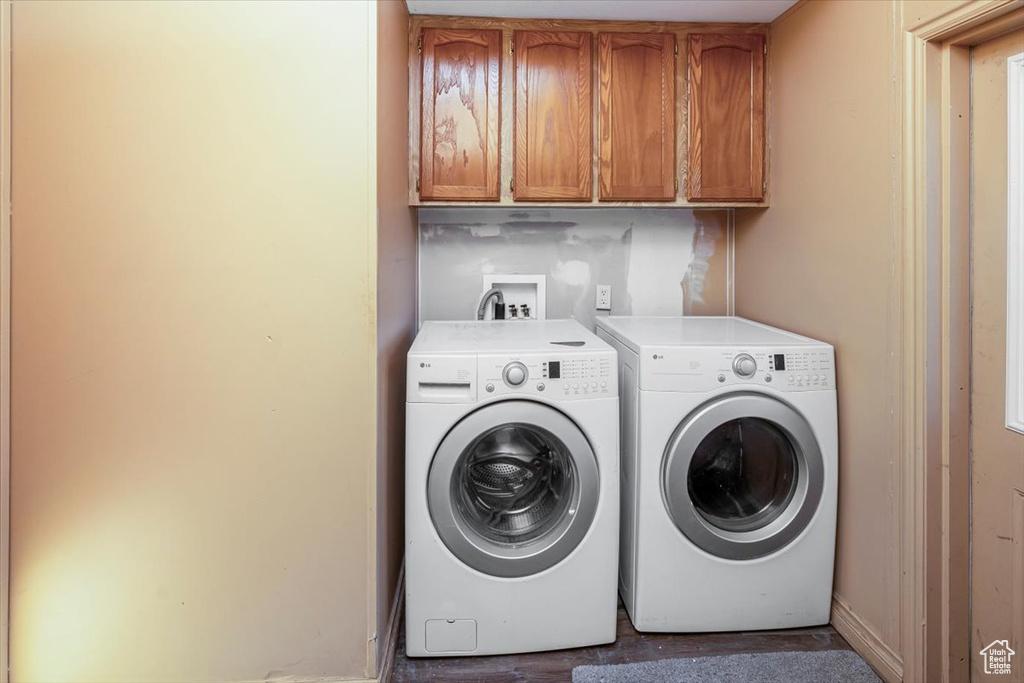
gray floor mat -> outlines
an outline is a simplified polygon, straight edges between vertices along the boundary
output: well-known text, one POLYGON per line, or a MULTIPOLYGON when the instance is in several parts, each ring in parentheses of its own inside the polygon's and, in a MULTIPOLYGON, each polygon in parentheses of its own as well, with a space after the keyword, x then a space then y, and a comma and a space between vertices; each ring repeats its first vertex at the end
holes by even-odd
POLYGON ((572 683, 714 683, 718 682, 743 683, 880 683, 880 679, 856 652, 845 650, 807 652, 775 652, 673 659, 625 664, 580 666, 573 669, 572 683))

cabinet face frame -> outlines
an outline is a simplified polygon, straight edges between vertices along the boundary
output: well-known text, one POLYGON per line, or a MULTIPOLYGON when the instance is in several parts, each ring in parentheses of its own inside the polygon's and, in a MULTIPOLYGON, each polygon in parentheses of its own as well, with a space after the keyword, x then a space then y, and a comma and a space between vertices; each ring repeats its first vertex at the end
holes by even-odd
MULTIPOLYGON (((612 207, 711 208, 768 207, 770 203, 770 182, 762 201, 689 201, 686 196, 688 146, 687 39, 691 33, 752 34, 764 35, 767 43, 770 26, 766 24, 723 22, 708 23, 613 21, 499 18, 430 15, 410 15, 408 36, 409 140, 408 194, 410 206, 476 206, 499 205, 503 207, 612 207), (512 187, 514 147, 513 143, 515 70, 512 46, 515 31, 586 32, 596 37, 599 32, 666 32, 675 36, 678 52, 675 82, 676 158, 675 174, 679 187, 672 201, 648 201, 644 200, 598 201, 599 169, 597 133, 599 122, 593 121, 592 192, 590 198, 574 200, 515 200, 512 187), (499 200, 459 199, 421 199, 420 192, 422 57, 422 37, 427 28, 500 31, 500 80, 501 92, 499 200)), ((598 115, 599 105, 598 47, 595 41, 592 50, 592 98, 594 115, 598 115)), ((771 150, 765 147, 765 178, 770 178, 771 150)), ((766 131, 771 129, 771 112, 765 109, 766 131)), ((770 93, 770 80, 766 75, 766 100, 770 93)))
MULTIPOLYGON (((688 35, 688 156, 686 197, 691 201, 761 201, 765 193, 764 173, 765 165, 765 37, 757 34, 732 35, 696 33, 688 35), (710 120, 713 112, 707 111, 709 103, 705 98, 708 93, 707 73, 704 67, 705 54, 722 48, 739 50, 750 54, 746 72, 732 75, 749 93, 750 108, 748 113, 750 144, 746 150, 710 149, 706 143, 705 126, 716 122, 710 120), (705 183, 704 170, 705 159, 713 155, 719 160, 731 153, 734 158, 722 162, 722 166, 747 169, 745 182, 733 185, 705 183)), ((738 93, 743 91, 735 88, 732 92, 738 93)))
MULTIPOLYGON (((422 85, 420 101, 421 161, 419 199, 436 200, 499 201, 500 159, 501 57, 500 52, 501 32, 497 30, 430 28, 422 32, 422 85), (437 47, 455 43, 466 43, 485 48, 488 62, 482 67, 485 71, 486 92, 482 100, 487 109, 483 114, 483 125, 477 120, 478 131, 485 137, 481 152, 485 181, 479 185, 446 185, 435 182, 432 159, 435 151, 436 82, 435 77, 437 47)), ((479 106, 481 97, 473 103, 479 106)))
POLYGON ((515 82, 513 108, 514 114, 513 155, 514 181, 513 198, 517 201, 525 200, 540 201, 577 200, 590 201, 592 197, 593 116, 592 95, 592 33, 584 32, 514 31, 514 54, 515 82), (577 54, 575 73, 576 85, 575 89, 577 114, 576 119, 576 184, 562 185, 530 184, 532 160, 530 154, 537 135, 543 135, 541 131, 530 130, 530 62, 532 48, 554 45, 575 50, 577 54))
POLYGON ((676 197, 676 109, 675 84, 676 78, 675 61, 676 39, 675 34, 650 32, 632 33, 599 32, 598 36, 599 50, 598 64, 600 87, 599 120, 599 201, 673 201, 676 197), (659 184, 628 186, 614 183, 616 166, 620 163, 614 157, 615 142, 614 138, 616 114, 613 104, 616 90, 613 62, 614 51, 634 47, 653 48, 661 51, 660 93, 661 135, 660 147, 661 153, 659 184))

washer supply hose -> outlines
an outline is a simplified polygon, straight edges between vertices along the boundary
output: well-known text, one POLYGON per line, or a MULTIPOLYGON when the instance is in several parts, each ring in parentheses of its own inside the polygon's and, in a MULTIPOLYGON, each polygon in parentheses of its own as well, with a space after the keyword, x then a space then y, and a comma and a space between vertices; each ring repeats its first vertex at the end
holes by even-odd
POLYGON ((492 297, 496 297, 496 303, 504 305, 504 301, 503 294, 499 288, 490 288, 482 297, 479 304, 477 312, 477 320, 484 320, 486 307, 488 302, 492 297))

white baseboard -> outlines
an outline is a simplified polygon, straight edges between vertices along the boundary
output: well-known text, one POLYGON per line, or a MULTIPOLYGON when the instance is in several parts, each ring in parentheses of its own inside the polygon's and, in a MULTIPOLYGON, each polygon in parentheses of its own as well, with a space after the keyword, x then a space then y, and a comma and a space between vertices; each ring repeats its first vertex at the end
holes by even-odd
POLYGON ((393 672, 399 637, 399 628, 404 602, 404 560, 398 578, 386 635, 379 670, 378 683, 389 683, 393 672))
POLYGON ((835 629, 850 645, 875 671, 886 683, 901 683, 903 676, 902 660, 899 654, 893 650, 838 596, 833 594, 830 623, 835 629))

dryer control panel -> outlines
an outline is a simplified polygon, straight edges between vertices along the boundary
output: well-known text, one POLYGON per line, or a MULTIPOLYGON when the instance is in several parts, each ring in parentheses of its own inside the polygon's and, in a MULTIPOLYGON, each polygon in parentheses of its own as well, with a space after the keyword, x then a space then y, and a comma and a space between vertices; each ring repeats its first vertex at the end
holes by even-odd
POLYGON ((684 392, 707 392, 723 386, 744 385, 759 385, 781 391, 808 391, 835 390, 834 352, 831 346, 823 344, 771 348, 719 346, 695 347, 643 347, 640 359, 640 388, 646 390, 684 392))
POLYGON ((618 397, 616 358, 614 352, 610 350, 606 353, 568 353, 480 354, 478 358, 477 395, 480 400, 496 396, 511 395, 534 395, 556 400, 618 397))

